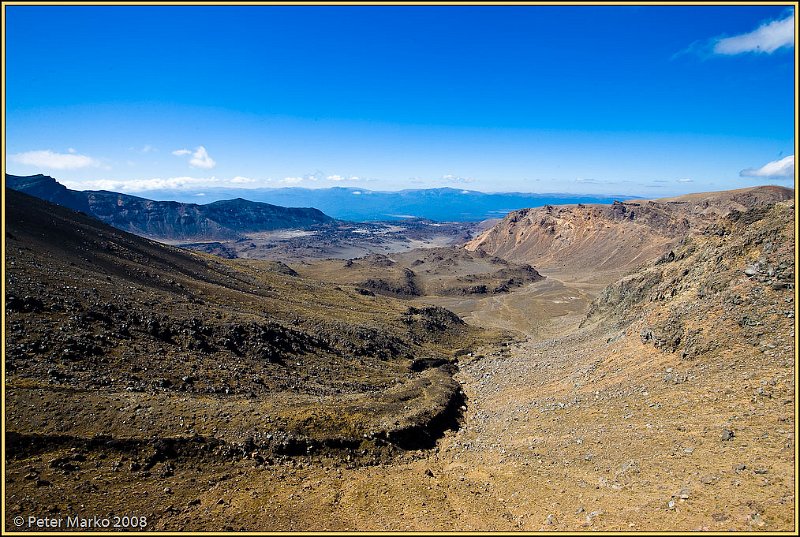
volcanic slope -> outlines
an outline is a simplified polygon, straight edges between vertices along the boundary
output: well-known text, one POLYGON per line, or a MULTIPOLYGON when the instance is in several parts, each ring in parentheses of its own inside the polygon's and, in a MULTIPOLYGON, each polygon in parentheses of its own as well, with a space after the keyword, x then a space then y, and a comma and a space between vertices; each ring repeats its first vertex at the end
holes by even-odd
POLYGON ((740 211, 767 205, 794 197, 791 189, 775 186, 766 186, 736 190, 689 195, 672 198, 618 202, 608 205, 592 205, 548 206, 511 212, 499 223, 465 245, 468 250, 481 250, 509 261, 531 263, 548 274, 591 275, 591 280, 609 283, 667 252, 672 244, 684 237, 693 229, 713 224, 719 216, 723 216, 734 210, 740 211))
POLYGON ((357 457, 368 461, 431 445, 456 418, 463 398, 453 376, 454 351, 485 340, 486 333, 468 326, 446 309, 422 305, 415 307, 387 297, 366 296, 353 289, 298 278, 287 266, 272 262, 242 264, 188 252, 127 234, 78 213, 11 190, 6 192, 6 425, 8 453, 21 474, 11 471, 6 499, 21 512, 37 512, 48 506, 34 501, 50 494, 66 506, 76 475, 91 479, 93 468, 125 462, 125 474, 116 477, 128 485, 161 473, 176 473, 174 457, 182 449, 212 456, 246 456, 258 461, 287 455, 357 457), (30 464, 37 479, 22 478, 30 464), (44 457, 64 463, 35 464, 44 457))

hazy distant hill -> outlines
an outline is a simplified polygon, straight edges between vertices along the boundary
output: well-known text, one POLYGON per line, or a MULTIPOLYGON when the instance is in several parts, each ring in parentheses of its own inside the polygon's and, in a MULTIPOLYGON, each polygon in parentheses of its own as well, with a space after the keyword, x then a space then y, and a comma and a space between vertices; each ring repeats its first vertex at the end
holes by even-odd
POLYGON ((285 206, 312 206, 337 219, 360 221, 395 220, 411 217, 426 218, 438 221, 480 221, 490 218, 501 218, 511 211, 523 208, 550 205, 585 203, 609 204, 616 200, 632 199, 630 196, 608 196, 561 194, 507 193, 487 193, 449 188, 406 190, 389 192, 376 191, 354 188, 335 187, 322 189, 288 188, 274 189, 204 189, 202 193, 170 190, 152 191, 148 194, 157 199, 173 199, 187 202, 200 200, 209 201, 238 197, 285 206))
POLYGON ((49 176, 39 174, 32 176, 23 176, 6 175, 6 186, 63 206, 89 214, 117 228, 136 234, 153 238, 176 240, 232 239, 248 232, 304 228, 334 222, 332 218, 315 208, 290 208, 240 199, 223 200, 203 205, 170 201, 157 201, 119 193, 104 191, 75 191, 68 189, 49 176))

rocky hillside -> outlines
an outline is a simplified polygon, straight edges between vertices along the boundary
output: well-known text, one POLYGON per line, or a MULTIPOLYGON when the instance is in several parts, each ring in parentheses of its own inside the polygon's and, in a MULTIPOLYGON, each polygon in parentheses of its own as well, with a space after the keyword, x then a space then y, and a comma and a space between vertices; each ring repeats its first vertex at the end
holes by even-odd
POLYGON ((764 206, 793 197, 793 191, 782 187, 767 186, 756 188, 701 194, 655 200, 643 200, 616 202, 610 205, 592 205, 552 206, 514 211, 497 224, 466 245, 469 250, 481 250, 510 261, 530 263, 549 271, 583 272, 590 270, 596 273, 610 272, 617 276, 649 262, 668 252, 672 245, 695 229, 713 226, 718 217, 737 211, 764 206))
POLYGON ((290 208, 238 199, 219 201, 204 205, 166 201, 156 201, 124 194, 105 191, 73 191, 58 183, 54 178, 40 174, 26 177, 6 175, 6 183, 8 187, 75 210, 87 213, 116 228, 146 237, 165 240, 208 240, 237 239, 250 232, 269 231, 280 229, 301 229, 333 223, 333 219, 314 208, 290 208))
MULTIPOLYGON (((675 353, 685 360, 693 360, 710 353, 728 352, 739 347, 753 347, 761 351, 778 348, 791 351, 793 346, 795 267, 794 204, 792 200, 743 211, 733 210, 710 227, 682 239, 667 253, 646 268, 624 278, 605 289, 589 308, 588 321, 609 317, 621 326, 634 325, 642 342, 665 352, 675 353)), ((790 360, 792 355, 784 355, 781 359, 790 360)))
MULTIPOLYGON (((220 259, 156 244, 13 191, 8 194, 6 278, 6 511, 9 522, 32 513, 73 514, 76 505, 102 515, 129 513, 144 516, 153 531, 419 531, 526 532, 743 531, 792 532, 796 523, 795 209, 793 200, 765 202, 770 190, 716 194, 726 202, 661 200, 659 209, 679 208, 690 232, 676 231, 661 253, 604 290, 593 266, 501 292, 395 299, 359 286, 369 277, 442 291, 512 277, 533 276, 534 269, 475 252, 446 248, 343 260, 309 264, 220 259), (500 339, 465 324, 449 311, 423 302, 474 306, 469 323, 512 329, 526 337, 500 339)), ((651 227, 667 230, 679 219, 656 225, 661 213, 653 210, 651 227)))
POLYGON ((455 351, 483 336, 446 309, 421 306, 415 307, 387 297, 366 296, 353 288, 305 280, 281 263, 227 261, 174 248, 121 232, 94 219, 18 192, 6 191, 6 430, 27 443, 43 438, 58 443, 58 438, 88 439, 100 435, 136 440, 200 435, 228 445, 247 444, 263 453, 362 444, 366 434, 372 447, 421 445, 438 435, 459 408, 459 386, 451 379, 455 351))

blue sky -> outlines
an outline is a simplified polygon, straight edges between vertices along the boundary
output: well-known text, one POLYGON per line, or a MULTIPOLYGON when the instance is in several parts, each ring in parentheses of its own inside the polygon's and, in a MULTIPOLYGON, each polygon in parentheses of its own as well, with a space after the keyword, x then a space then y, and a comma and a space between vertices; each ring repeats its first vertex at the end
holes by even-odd
POLYGON ((484 191, 565 192, 656 196, 766 184, 792 185, 794 173, 794 9, 790 6, 512 6, 240 6, 6 6, 6 172, 16 174, 47 173, 75 189, 102 188, 138 193, 169 187, 197 191, 210 187, 353 186, 374 190, 449 186, 484 191))

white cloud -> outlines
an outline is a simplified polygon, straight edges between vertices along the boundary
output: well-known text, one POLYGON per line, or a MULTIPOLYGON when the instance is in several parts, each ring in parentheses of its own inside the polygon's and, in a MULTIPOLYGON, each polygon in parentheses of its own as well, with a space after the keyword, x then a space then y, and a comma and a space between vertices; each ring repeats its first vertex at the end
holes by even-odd
POLYGON ((241 176, 237 176, 230 178, 222 178, 214 176, 206 177, 178 176, 180 177, 155 178, 111 179, 87 180, 59 180, 70 188, 78 190, 106 190, 130 193, 144 192, 154 190, 199 190, 207 188, 223 188, 252 189, 262 188, 272 181, 269 179, 259 180, 241 176))
POLYGON ((680 183, 689 183, 693 182, 693 179, 689 178, 684 178, 680 179, 675 180, 680 183))
POLYGON ((772 53, 781 48, 794 46, 794 12, 783 19, 766 22, 753 31, 735 36, 716 39, 713 49, 715 53, 723 55, 733 55, 751 52, 762 53, 772 53))
POLYGON ((107 179, 83 181, 62 181, 67 187, 82 190, 106 190, 122 192, 140 192, 152 190, 171 189, 199 188, 211 186, 223 186, 222 182, 215 177, 201 178, 184 176, 180 177, 141 179, 107 179))
POLYGON ((209 156, 206 150, 203 146, 199 146, 193 154, 189 162, 190 166, 198 168, 209 169, 216 167, 216 162, 209 156))
POLYGON ((67 152, 71 154, 75 154, 78 152, 73 148, 68 148, 67 152))
POLYGON ((326 176, 322 171, 318 171, 306 174, 302 176, 285 177, 285 178, 276 182, 286 184, 296 184, 304 182, 316 182, 323 181, 326 179, 332 181, 357 180, 360 178, 356 177, 347 177, 336 175, 326 176))
POLYGON ((336 174, 332 175, 326 177, 327 180, 335 182, 339 182, 346 181, 355 182, 360 180, 361 178, 357 176, 344 176, 336 174))
POLYGON ((794 155, 790 155, 779 160, 773 161, 766 164, 759 168, 751 168, 745 169, 740 172, 740 177, 747 177, 773 179, 790 179, 794 177, 795 170, 794 155))
POLYGON ((89 156, 77 154, 71 151, 67 153, 56 153, 50 150, 37 150, 11 155, 10 159, 15 162, 26 165, 59 170, 75 169, 100 166, 100 162, 89 156))
POLYGON ((214 168, 216 165, 216 161, 210 157, 205 147, 203 146, 199 146, 193 151, 186 149, 181 149, 173 151, 172 154, 176 156, 184 156, 191 155, 189 162, 190 166, 195 168, 210 169, 214 168))
POLYGON ((142 153, 149 153, 157 151, 157 149, 151 145, 149 144, 145 144, 140 151, 142 153))

